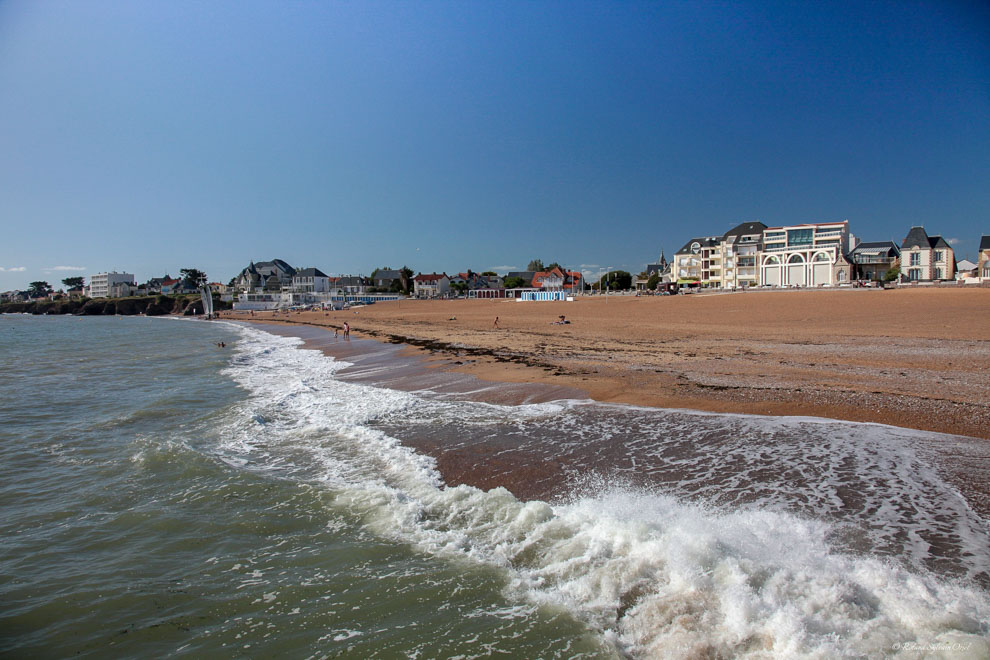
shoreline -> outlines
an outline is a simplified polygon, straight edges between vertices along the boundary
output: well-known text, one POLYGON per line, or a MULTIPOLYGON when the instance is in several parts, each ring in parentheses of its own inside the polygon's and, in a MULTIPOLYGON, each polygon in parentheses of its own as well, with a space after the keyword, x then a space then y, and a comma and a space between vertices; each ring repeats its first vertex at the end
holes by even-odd
POLYGON ((882 424, 990 440, 990 387, 982 376, 990 367, 990 290, 953 292, 798 292, 709 297, 589 299, 571 303, 525 303, 467 300, 390 302, 349 311, 243 315, 227 312, 221 318, 253 322, 312 326, 332 330, 349 321, 354 335, 403 346, 435 368, 469 374, 490 383, 539 383, 579 390, 598 402, 707 412, 810 417, 882 424), (835 306, 871 309, 874 322, 848 326, 831 318, 835 306), (887 327, 890 314, 915 314, 925 312, 925 322, 912 322, 908 328, 887 327), (942 315, 971 314, 970 322, 944 323, 942 315), (688 332, 677 317, 681 311, 698 320, 688 332), (573 319, 571 325, 557 326, 547 321, 562 313, 573 319), (675 312, 665 320, 653 316, 659 310, 675 312), (502 328, 489 327, 497 314, 502 328))

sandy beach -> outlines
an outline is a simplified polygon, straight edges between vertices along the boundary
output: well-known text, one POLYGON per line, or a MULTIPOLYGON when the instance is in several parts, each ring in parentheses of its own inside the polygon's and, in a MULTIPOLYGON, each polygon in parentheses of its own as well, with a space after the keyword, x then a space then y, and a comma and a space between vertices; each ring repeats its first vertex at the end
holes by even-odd
MULTIPOLYGON (((461 370, 488 381, 546 383, 580 389, 596 400, 658 407, 758 414, 811 416, 870 422, 990 439, 990 288, 892 290, 778 291, 655 297, 620 296, 579 298, 574 302, 522 302, 493 300, 397 301, 338 312, 256 313, 252 320, 311 324, 339 328, 348 321, 353 335, 404 344, 427 354, 437 368, 461 370), (563 314, 570 324, 553 324, 563 314)), ((224 316, 246 318, 246 314, 228 313, 224 316)))

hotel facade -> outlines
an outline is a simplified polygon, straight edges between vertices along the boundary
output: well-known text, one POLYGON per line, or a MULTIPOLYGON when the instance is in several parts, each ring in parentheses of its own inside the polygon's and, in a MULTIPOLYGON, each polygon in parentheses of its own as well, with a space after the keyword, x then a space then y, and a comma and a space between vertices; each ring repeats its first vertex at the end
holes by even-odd
POLYGON ((850 280, 851 266, 844 256, 848 252, 850 237, 848 220, 837 223, 817 223, 767 228, 763 233, 760 281, 763 285, 809 287, 841 284, 850 280))
POLYGON ((673 274, 679 285, 711 288, 736 289, 761 286, 802 287, 833 286, 849 282, 853 274, 853 266, 846 256, 853 238, 850 233, 848 220, 834 223, 818 223, 771 227, 759 222, 741 223, 721 236, 696 237, 690 240, 674 255, 673 274))

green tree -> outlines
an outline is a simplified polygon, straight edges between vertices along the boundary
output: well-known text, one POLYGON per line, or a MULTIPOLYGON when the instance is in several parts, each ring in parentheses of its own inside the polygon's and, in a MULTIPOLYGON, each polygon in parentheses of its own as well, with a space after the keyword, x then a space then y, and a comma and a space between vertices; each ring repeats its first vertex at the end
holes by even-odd
POLYGON ((895 266, 890 269, 885 273, 883 278, 884 282, 892 282, 898 279, 900 275, 900 270, 899 266, 895 266))
POLYGON ((562 271, 566 272, 565 268, 557 262, 552 262, 540 270, 552 271, 554 268, 558 268, 562 271))
POLYGON ((402 290, 405 294, 410 294, 413 289, 413 283, 414 273, 408 266, 404 266, 399 270, 400 274, 402 290))
POLYGON ((527 266, 527 271, 544 271, 545 269, 543 262, 539 259, 533 259, 527 266))
POLYGON ((507 289, 524 287, 529 284, 523 278, 514 276, 505 278, 504 283, 504 287, 507 289))
POLYGON ((53 290, 50 284, 46 281, 36 281, 29 283, 29 295, 33 298, 37 298, 44 297, 50 294, 53 290))
POLYGON ((632 275, 626 271, 616 270, 603 275, 600 281, 600 286, 612 290, 627 290, 631 287, 632 281, 632 275))
POLYGON ((77 277, 69 277, 62 280, 63 285, 68 289, 70 289, 78 287, 82 287, 84 284, 84 277, 79 276, 77 277))
POLYGON ((497 276, 497 273, 489 270, 490 271, 485 271, 481 273, 481 275, 486 276, 497 276))
POLYGON ((204 271, 193 268, 183 268, 179 270, 183 281, 188 285, 197 286, 206 281, 207 277, 204 271))
POLYGON ((650 290, 656 290, 660 282, 660 277, 657 273, 653 273, 653 274, 649 276, 647 283, 647 288, 650 290))

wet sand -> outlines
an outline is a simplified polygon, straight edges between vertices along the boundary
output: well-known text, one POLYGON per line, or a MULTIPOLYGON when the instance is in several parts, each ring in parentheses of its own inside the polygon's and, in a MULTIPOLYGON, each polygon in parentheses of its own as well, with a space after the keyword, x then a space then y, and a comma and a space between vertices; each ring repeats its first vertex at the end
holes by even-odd
MULTIPOLYGON (((402 422, 381 427, 384 432, 402 439, 404 444, 435 459, 444 482, 451 486, 465 484, 487 490, 502 486, 521 499, 565 500, 608 483, 663 490, 691 498, 702 494, 706 503, 742 505, 765 491, 786 468, 775 464, 787 445, 799 441, 799 436, 781 438, 782 444, 773 455, 764 455, 756 463, 740 459, 732 445, 754 431, 745 417, 732 418, 672 410, 662 416, 642 415, 624 406, 591 409, 581 404, 587 393, 555 384, 490 382, 453 369, 435 368, 437 362, 404 346, 365 339, 335 337, 326 328, 314 325, 263 322, 266 332, 301 338, 306 348, 319 350, 350 365, 336 374, 342 380, 403 391, 427 392, 427 396, 510 405, 571 401, 567 404, 584 408, 579 417, 592 425, 596 419, 624 420, 603 430, 562 430, 531 435, 532 425, 522 431, 513 424, 475 426, 475 433, 463 434, 441 426, 402 422), (728 486, 744 472, 749 485, 741 492, 728 486), (641 429, 642 419, 664 428, 641 429), (708 454, 716 450, 722 458, 713 463, 708 454)), ((921 434, 914 436, 887 436, 894 446, 912 437, 914 445, 981 517, 990 516, 990 444, 979 438, 921 434)), ((860 498, 859 487, 869 492, 874 486, 840 487, 836 494, 855 509, 860 498)), ((812 465, 831 465, 819 455, 808 457, 812 465)), ((941 548, 945 543, 934 535, 926 541, 941 548)), ((881 481, 891 478, 881 469, 872 478, 881 481)), ((951 557, 955 551, 946 545, 940 552, 951 557)), ((817 427, 816 420, 804 420, 811 428, 817 427)), ((762 442, 758 430, 753 443, 762 442)), ((835 428, 840 435, 851 431, 835 428)), ((870 434, 866 429, 851 432, 870 434)))
MULTIPOLYGON (((524 302, 489 300, 397 301, 347 311, 282 314, 258 313, 250 320, 341 328, 348 321, 353 335, 411 346, 434 360, 437 368, 470 374, 488 382, 541 383, 583 392, 597 401, 720 412, 810 416, 870 422, 990 439, 990 288, 959 287, 890 290, 778 291, 660 297, 579 298, 576 302, 524 302), (562 313, 571 324, 551 324, 562 313)), ((227 313, 224 317, 248 320, 248 315, 227 313)))

